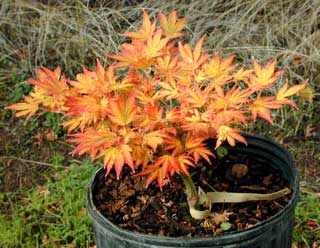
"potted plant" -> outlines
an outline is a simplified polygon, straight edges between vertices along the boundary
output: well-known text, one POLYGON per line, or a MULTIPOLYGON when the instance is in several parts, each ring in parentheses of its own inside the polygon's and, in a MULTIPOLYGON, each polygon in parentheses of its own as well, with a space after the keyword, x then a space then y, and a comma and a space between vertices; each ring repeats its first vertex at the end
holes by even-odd
MULTIPOLYGON (((239 64, 234 64, 234 56, 223 59, 219 55, 211 56, 202 50, 204 36, 193 46, 179 42, 187 18, 178 19, 175 11, 167 17, 159 13, 160 27, 150 20, 148 14, 144 11, 142 26, 139 31, 122 34, 131 40, 122 45, 119 54, 108 55, 117 62, 104 68, 98 60, 95 70, 84 69, 73 81, 62 75, 60 67, 52 71, 45 67, 36 70, 37 78, 28 80, 35 88, 22 102, 6 107, 16 111, 16 116, 26 116, 26 120, 41 110, 62 113, 67 120, 63 123, 70 137, 69 141, 76 144, 73 154, 89 153, 92 159, 103 159, 103 167, 94 176, 88 189, 87 208, 92 219, 98 247, 290 247, 293 212, 298 192, 298 181, 295 167, 290 155, 283 147, 265 138, 240 133, 241 126, 260 117, 272 123, 271 109, 277 109, 286 104, 296 107, 295 103, 287 98, 303 89, 306 83, 289 87, 287 82, 273 94, 267 90, 274 86, 283 72, 276 70, 276 61, 270 61, 263 67, 254 59, 252 69, 239 64), (200 233, 189 232, 181 237, 166 237, 164 231, 150 235, 150 226, 143 229, 145 215, 140 215, 141 226, 129 220, 139 209, 145 213, 148 206, 153 204, 164 205, 168 213, 172 207, 176 212, 169 217, 175 219, 177 214, 190 220, 176 225, 186 225, 200 233), (271 201, 286 198, 285 204, 272 216, 253 225, 244 225, 238 222, 230 223, 232 212, 223 211, 224 202, 238 203, 248 201, 271 201), (280 179, 288 183, 280 183, 274 192, 257 193, 253 186, 242 185, 241 180, 260 180, 257 170, 273 170, 272 174, 262 177, 264 186, 280 179), (222 174, 230 183, 222 183, 222 191, 227 191, 231 184, 252 192, 208 192, 199 186, 206 184, 213 188, 208 181, 213 176, 219 181, 215 174, 220 169, 224 170, 222 174), (130 198, 131 215, 121 215, 122 224, 114 223, 102 215, 108 211, 117 218, 117 210, 128 203, 130 198), (166 192, 182 196, 186 204, 163 200, 162 195, 166 192), (99 202, 103 199, 121 198, 125 194, 126 200, 111 201, 109 205, 99 202), (217 204, 222 204, 221 212, 214 212, 217 204), (190 226, 195 223, 201 225, 202 231, 190 226), (231 227, 231 231, 220 235, 216 234, 231 227), (131 223, 129 230, 125 230, 126 222, 131 223), (216 163, 222 168, 211 169, 216 163), (155 195, 161 200, 154 204, 155 195), (187 207, 189 213, 179 212, 187 207), (256 166, 264 163, 264 167, 256 166), (138 188, 143 184, 145 188, 138 188)), ((155 227, 163 223, 149 220, 155 227)), ((255 214, 261 211, 258 205, 255 214)))

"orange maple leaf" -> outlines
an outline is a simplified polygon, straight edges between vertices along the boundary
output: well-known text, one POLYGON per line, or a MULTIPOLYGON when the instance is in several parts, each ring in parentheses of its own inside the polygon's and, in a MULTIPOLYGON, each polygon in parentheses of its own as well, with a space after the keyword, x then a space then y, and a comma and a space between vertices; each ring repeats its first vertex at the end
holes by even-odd
POLYGON ((283 103, 280 101, 276 100, 274 96, 270 96, 272 97, 260 97, 253 101, 254 102, 250 105, 249 110, 251 112, 254 121, 256 120, 257 116, 259 116, 264 119, 271 123, 272 123, 272 119, 270 109, 277 109, 281 107, 283 103))
POLYGON ((165 55, 157 58, 155 65, 154 65, 156 69, 156 75, 162 77, 163 77, 167 80, 166 81, 172 82, 174 73, 179 69, 177 62, 178 62, 178 57, 171 58, 170 53, 169 55, 165 55))
POLYGON ((232 75, 234 80, 237 81, 242 81, 247 83, 251 74, 254 70, 250 69, 246 70, 243 69, 245 68, 241 68, 232 75))
POLYGON ((51 95, 56 97, 60 97, 65 95, 65 91, 69 89, 66 78, 65 77, 61 75, 61 69, 62 68, 58 67, 53 71, 45 67, 42 67, 42 70, 38 69, 36 71, 37 76, 38 74, 38 79, 28 79, 27 82, 38 87, 46 90, 48 95, 51 95))
POLYGON ((147 145, 153 149, 153 151, 155 151, 159 145, 163 143, 164 142, 164 138, 165 136, 163 131, 161 130, 156 130, 158 131, 154 131, 144 134, 143 137, 143 145, 147 145))
POLYGON ((161 51, 166 45, 169 40, 168 38, 161 38, 162 36, 162 32, 161 30, 157 30, 157 32, 153 35, 148 37, 147 42, 144 48, 143 52, 144 52, 143 56, 148 59, 157 57, 163 54, 163 52, 161 51))
POLYGON ((130 66, 134 68, 145 68, 150 65, 150 60, 144 57, 145 51, 144 53, 145 47, 145 41, 135 40, 130 44, 126 43, 121 45, 121 53, 119 54, 112 54, 107 56, 110 57, 110 58, 121 61, 116 64, 116 67, 123 67, 130 66))
POLYGON ((152 181, 156 180, 157 178, 158 184, 161 190, 165 183, 165 179, 169 180, 172 175, 176 173, 180 174, 181 173, 185 173, 189 174, 187 167, 192 166, 194 166, 192 159, 192 158, 185 154, 181 154, 178 156, 176 156, 172 154, 166 154, 157 158, 155 162, 151 165, 149 166, 143 171, 137 174, 137 176, 148 175, 146 182, 146 187, 148 187, 152 181))
POLYGON ((202 158, 206 160, 210 165, 211 163, 211 161, 209 157, 214 157, 214 154, 205 146, 203 138, 199 138, 194 136, 190 136, 185 142, 185 148, 189 155, 193 155, 192 156, 196 165, 201 157, 202 158))
POLYGON ((78 144, 72 152, 72 154, 76 154, 77 153, 80 155, 89 152, 92 159, 96 158, 98 152, 111 146, 117 141, 117 135, 114 133, 110 131, 104 130, 106 131, 98 131, 91 129, 84 132, 72 134, 70 139, 67 140, 70 142, 78 144))
POLYGON ((39 107, 39 102, 38 100, 31 97, 26 96, 25 98, 24 96, 24 102, 13 104, 9 106, 6 107, 6 109, 18 111, 15 114, 16 117, 26 116, 26 120, 27 122, 30 118, 32 116, 38 111, 39 107))

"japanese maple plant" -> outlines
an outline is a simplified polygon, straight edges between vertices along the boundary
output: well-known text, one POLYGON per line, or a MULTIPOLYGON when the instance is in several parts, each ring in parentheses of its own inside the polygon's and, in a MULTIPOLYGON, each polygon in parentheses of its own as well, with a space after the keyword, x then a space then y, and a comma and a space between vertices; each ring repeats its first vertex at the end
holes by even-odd
POLYGON ((27 120, 38 112, 43 110, 62 114, 67 119, 63 124, 70 136, 69 141, 76 144, 73 154, 89 153, 93 160, 102 158, 106 176, 114 169, 118 180, 125 166, 129 167, 135 176, 146 176, 146 188, 155 181, 161 189, 177 174, 181 176, 185 185, 191 214, 195 218, 205 218, 210 210, 200 211, 199 204, 203 204, 206 200, 211 202, 228 201, 235 202, 258 199, 273 199, 288 193, 288 189, 263 196, 259 194, 222 193, 216 192, 201 199, 189 174, 190 168, 200 165, 200 159, 210 164, 214 154, 206 145, 205 140, 212 138, 216 140, 216 150, 225 140, 233 147, 238 142, 246 144, 246 140, 240 133, 241 125, 254 121, 260 117, 272 123, 271 110, 277 109, 286 104, 296 107, 295 103, 288 98, 305 87, 305 83, 288 88, 288 82, 281 87, 272 95, 270 90, 282 75, 282 71, 276 71, 276 61, 270 61, 263 65, 254 60, 251 67, 234 63, 235 56, 224 58, 218 55, 209 55, 202 47, 205 37, 200 38, 193 47, 180 40, 185 35, 181 32, 188 18, 178 19, 175 11, 167 17, 159 12, 159 25, 151 21, 147 13, 143 11, 143 23, 138 32, 129 32, 122 34, 130 40, 122 45, 119 54, 107 55, 116 62, 104 68, 98 60, 95 70, 85 69, 72 80, 62 75, 60 67, 52 71, 44 67, 36 70, 37 79, 29 79, 28 83, 35 86, 33 90, 21 103, 14 104, 6 108, 16 111, 16 117, 25 116, 27 120))

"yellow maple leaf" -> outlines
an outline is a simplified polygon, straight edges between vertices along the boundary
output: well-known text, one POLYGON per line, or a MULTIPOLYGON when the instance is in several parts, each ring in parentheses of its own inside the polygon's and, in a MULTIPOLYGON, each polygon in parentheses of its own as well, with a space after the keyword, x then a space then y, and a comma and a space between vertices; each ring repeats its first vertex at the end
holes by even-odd
POLYGON ((143 12, 143 23, 139 31, 137 32, 127 32, 122 35, 134 39, 147 40, 148 38, 154 34, 156 28, 155 24, 155 20, 153 23, 151 23, 150 18, 146 11, 144 9, 143 12))
POLYGON ((227 140, 228 142, 231 146, 235 146, 235 142, 238 141, 243 142, 241 143, 247 144, 247 143, 244 137, 240 135, 238 129, 232 128, 228 126, 224 125, 221 125, 218 130, 216 146, 215 149, 216 149, 221 145, 223 141, 227 140))
POLYGON ((184 27, 187 21, 187 19, 186 17, 179 20, 177 19, 177 15, 176 11, 171 12, 168 17, 168 19, 160 10, 159 15, 160 25, 164 32, 164 33, 167 37, 174 38, 180 37, 184 35, 184 34, 180 32, 184 27))
POLYGON ((148 37, 147 42, 144 48, 144 56, 148 59, 157 57, 163 54, 163 52, 161 51, 166 45, 169 40, 168 38, 161 38, 162 36, 162 32, 163 31, 159 30, 153 35, 148 37))
POLYGON ((187 44, 183 45, 179 42, 178 46, 180 55, 182 59, 182 60, 179 64, 179 66, 184 69, 182 70, 192 71, 196 69, 206 61, 208 57, 208 54, 203 54, 202 56, 202 46, 204 39, 202 36, 196 44, 193 51, 192 50, 189 44, 187 44))
POLYGON ((302 84, 293 86, 288 89, 288 83, 287 83, 280 88, 276 96, 276 100, 282 102, 286 104, 288 104, 294 107, 297 107, 295 103, 287 98, 288 97, 296 94, 303 89, 304 89, 307 83, 307 81, 306 81, 302 84))
POLYGON ((134 118, 136 113, 136 109, 135 98, 134 94, 130 94, 127 98, 123 95, 119 95, 115 100, 111 100, 109 103, 108 116, 112 122, 118 125, 123 126, 127 125, 132 122, 134 118))
POLYGON ((260 66, 256 60, 253 60, 253 66, 255 74, 256 75, 251 75, 250 79, 248 83, 251 88, 262 90, 263 89, 268 88, 278 79, 281 74, 282 76, 282 71, 275 71, 276 61, 269 61, 264 67, 260 66))
POLYGON ((116 176, 118 180, 125 164, 126 165, 128 165, 134 173, 135 170, 132 155, 132 150, 130 146, 125 144, 121 144, 113 147, 110 147, 102 151, 101 152, 99 156, 104 158, 104 165, 106 169, 106 174, 107 176, 110 172, 112 168, 114 168, 116 172, 116 176))

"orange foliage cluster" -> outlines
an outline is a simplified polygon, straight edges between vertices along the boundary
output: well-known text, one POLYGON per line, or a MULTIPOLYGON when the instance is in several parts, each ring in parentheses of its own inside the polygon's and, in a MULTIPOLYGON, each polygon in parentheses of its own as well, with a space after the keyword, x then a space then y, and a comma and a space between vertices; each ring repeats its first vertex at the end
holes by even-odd
POLYGON ((132 171, 139 170, 139 175, 147 175, 147 186, 156 179, 161 188, 175 173, 188 175, 189 167, 195 166, 201 158, 210 163, 210 157, 214 154, 204 145, 207 138, 217 138, 216 149, 225 141, 234 146, 236 141, 247 143, 236 127, 249 121, 255 121, 258 116, 272 122, 271 110, 280 108, 283 104, 295 105, 288 97, 295 94, 304 87, 306 83, 289 88, 286 83, 274 96, 264 96, 263 91, 273 86, 283 72, 275 70, 276 62, 272 60, 263 66, 254 61, 251 69, 234 63, 234 56, 223 59, 219 55, 211 56, 203 51, 202 46, 204 37, 199 40, 193 48, 188 44, 181 43, 176 39, 184 35, 181 31, 186 23, 186 18, 178 19, 174 11, 167 17, 159 13, 160 27, 150 20, 148 14, 144 11, 142 28, 136 32, 129 32, 122 34, 132 40, 122 45, 119 54, 108 56, 119 61, 105 68, 98 62, 94 71, 83 68, 83 73, 77 75, 75 80, 65 79, 59 67, 53 71, 46 68, 37 70, 37 80, 29 79, 29 83, 35 85, 34 90, 30 95, 25 97, 24 102, 11 105, 7 109, 16 110, 16 116, 24 116, 28 119, 40 109, 64 114, 68 119, 64 124, 71 136, 70 141, 77 145, 72 153, 89 153, 92 159, 102 158, 107 174, 114 168, 118 179, 124 166, 129 166, 132 171), (124 68, 119 72, 119 66, 124 68))

